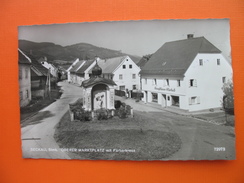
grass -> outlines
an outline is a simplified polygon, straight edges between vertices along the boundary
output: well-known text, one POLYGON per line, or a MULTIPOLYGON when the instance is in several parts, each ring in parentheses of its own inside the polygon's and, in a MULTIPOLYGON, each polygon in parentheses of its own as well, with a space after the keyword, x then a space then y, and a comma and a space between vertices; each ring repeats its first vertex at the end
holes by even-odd
POLYGON ((152 121, 141 117, 139 113, 134 116, 134 118, 127 118, 123 120, 118 118, 114 118, 109 120, 94 121, 90 122, 70 121, 69 113, 66 113, 57 127, 56 126, 55 139, 61 148, 74 148, 78 151, 71 153, 69 153, 72 159, 93 159, 116 160, 160 160, 168 157, 179 150, 181 146, 181 141, 178 135, 162 124, 152 125, 158 122, 156 120, 152 121))
POLYGON ((215 113, 210 113, 195 115, 195 117, 212 122, 216 124, 219 124, 229 126, 234 126, 235 122, 235 116, 233 114, 229 114, 224 112, 213 112, 215 113))

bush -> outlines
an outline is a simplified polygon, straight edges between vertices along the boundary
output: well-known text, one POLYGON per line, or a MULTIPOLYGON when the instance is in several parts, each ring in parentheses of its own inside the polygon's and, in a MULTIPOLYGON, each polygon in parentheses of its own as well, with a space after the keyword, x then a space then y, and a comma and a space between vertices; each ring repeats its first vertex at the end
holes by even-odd
POLYGON ((105 109, 99 109, 95 111, 96 115, 98 120, 107 120, 109 117, 109 111, 108 111, 105 109))
POLYGON ((119 109, 122 103, 120 100, 115 100, 115 101, 114 105, 115 109, 119 109))
POLYGON ((71 111, 74 112, 74 113, 83 109, 83 103, 82 99, 78 99, 75 103, 71 104, 69 104, 70 108, 71 111))
POLYGON ((118 114, 119 118, 123 119, 127 117, 127 114, 125 108, 121 107, 118 112, 118 114))
POLYGON ((91 112, 90 111, 86 111, 82 108, 81 110, 75 110, 74 115, 74 119, 82 121, 91 121, 92 119, 91 112))
POLYGON ((130 115, 131 113, 131 106, 127 105, 124 103, 123 102, 117 113, 120 118, 123 119, 129 116, 127 115, 130 115))

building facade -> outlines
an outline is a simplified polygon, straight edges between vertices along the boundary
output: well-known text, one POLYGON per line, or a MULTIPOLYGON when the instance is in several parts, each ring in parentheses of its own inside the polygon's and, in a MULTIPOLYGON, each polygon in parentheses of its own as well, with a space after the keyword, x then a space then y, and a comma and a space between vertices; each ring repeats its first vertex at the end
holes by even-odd
MULTIPOLYGON (((116 87, 115 89, 124 91, 129 90, 139 90, 140 88, 140 79, 139 75, 140 69, 135 63, 129 56, 120 56, 122 57, 118 57, 106 59, 100 59, 97 61, 98 65, 103 69, 102 77, 107 79, 111 79, 116 83, 116 87)), ((91 70, 88 72, 91 73, 91 70)))
POLYGON ((170 107, 172 106, 189 111, 196 111, 214 108, 218 108, 222 107, 223 92, 222 87, 227 81, 232 80, 232 69, 230 64, 222 55, 220 50, 203 37, 197 38, 190 36, 188 39, 166 43, 155 53, 142 69, 141 74, 141 78, 142 90, 144 94, 143 101, 146 102, 154 102, 159 104, 163 107, 170 107))
POLYGON ((31 76, 30 72, 31 62, 30 58, 28 57, 19 49, 18 52, 19 56, 18 60, 19 72, 19 89, 20 107, 22 107, 26 106, 30 103, 31 99, 31 76))

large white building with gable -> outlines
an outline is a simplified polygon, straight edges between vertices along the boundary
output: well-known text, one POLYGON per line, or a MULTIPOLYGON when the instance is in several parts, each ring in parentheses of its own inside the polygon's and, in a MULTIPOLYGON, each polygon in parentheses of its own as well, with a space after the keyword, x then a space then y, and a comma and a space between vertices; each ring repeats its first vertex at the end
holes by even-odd
POLYGON ((143 100, 145 103, 150 102, 154 102, 159 104, 163 107, 175 107, 189 111, 196 111, 222 107, 223 92, 222 88, 225 82, 232 81, 232 68, 230 64, 223 56, 218 48, 217 48, 204 37, 200 37, 194 38, 193 35, 188 35, 188 39, 164 43, 162 47, 157 50, 145 65, 140 72, 141 78, 141 88, 144 94, 143 100))

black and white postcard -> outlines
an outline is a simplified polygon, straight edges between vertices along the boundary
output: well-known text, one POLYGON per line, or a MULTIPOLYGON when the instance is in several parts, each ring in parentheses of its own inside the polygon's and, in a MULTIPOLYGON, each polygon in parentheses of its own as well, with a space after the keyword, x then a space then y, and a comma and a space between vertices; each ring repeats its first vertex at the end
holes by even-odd
POLYGON ((233 83, 232 79, 233 73, 232 68, 229 19, 207 19, 201 20, 193 19, 191 20, 154 20, 99 22, 73 23, 45 25, 18 26, 18 36, 19 96, 22 150, 23 158, 112 160, 231 160, 235 159, 235 129, 233 83))

